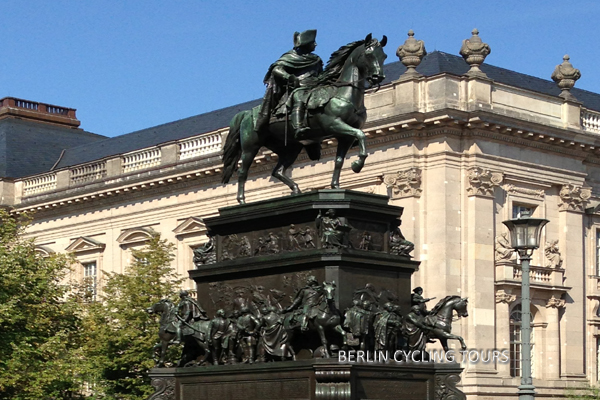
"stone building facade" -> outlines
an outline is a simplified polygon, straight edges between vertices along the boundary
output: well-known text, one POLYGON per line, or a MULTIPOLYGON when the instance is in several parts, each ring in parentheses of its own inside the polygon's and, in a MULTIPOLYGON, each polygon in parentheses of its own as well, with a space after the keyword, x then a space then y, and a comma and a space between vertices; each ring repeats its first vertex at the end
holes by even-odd
MULTIPOLYGON (((534 216, 550 220, 542 235, 543 246, 532 255, 533 366, 534 383, 540 396, 563 395, 566 387, 587 382, 598 383, 600 342, 600 94, 560 87, 551 81, 525 75, 441 52, 433 52, 408 69, 400 61, 386 65, 386 80, 378 90, 367 93, 368 122, 365 128, 369 153, 364 170, 356 175, 348 168, 342 172, 342 188, 389 195, 391 204, 404 207, 402 230, 405 237, 415 243, 414 259, 422 262, 412 284, 423 287, 428 298, 456 294, 469 297, 469 317, 454 323, 456 333, 463 336, 471 349, 510 349, 513 356, 519 355, 520 267, 507 246, 503 222, 528 209, 534 216)), ((124 272, 131 261, 129 249, 142 246, 153 231, 177 245, 173 265, 183 277, 192 266, 192 250, 206 241, 203 218, 216 215, 219 207, 235 205, 236 184, 221 185, 221 154, 229 120, 236 112, 259 104, 254 101, 118 137, 69 147, 57 156, 53 167, 34 174, 2 179, 1 201, 16 212, 35 211, 35 219, 27 234, 35 238, 41 252, 72 252, 79 263, 74 269, 74 278, 93 277, 101 291, 103 271, 124 272)), ((516 398, 520 363, 466 363, 461 388, 471 399, 516 398)), ((304 153, 290 173, 304 191, 329 187, 336 143, 324 142, 321 161, 312 163, 304 153)), ((276 155, 264 150, 256 159, 245 190, 247 202, 289 195, 288 188, 269 179, 276 155)), ((194 288, 191 279, 184 285, 194 288)))

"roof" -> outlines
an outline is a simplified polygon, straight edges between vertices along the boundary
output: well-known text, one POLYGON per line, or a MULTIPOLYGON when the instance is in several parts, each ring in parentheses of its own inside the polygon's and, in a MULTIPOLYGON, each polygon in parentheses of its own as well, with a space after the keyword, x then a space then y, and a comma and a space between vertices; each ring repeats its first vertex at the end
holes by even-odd
MULTIPOLYGON (((163 143, 182 139, 228 126, 230 121, 237 112, 259 105, 261 100, 257 99, 244 103, 146 129, 108 139, 102 141, 70 148, 66 150, 56 168, 62 168, 84 163, 157 145, 163 143)), ((543 79, 483 63, 480 68, 491 79, 497 82, 549 95, 558 96, 561 91, 553 81, 543 79)), ((461 76, 466 73, 470 67, 461 57, 439 51, 435 51, 426 55, 416 70, 426 76, 432 76, 444 73, 461 76)), ((574 88, 570 92, 589 109, 600 111, 600 94, 574 88)), ((404 65, 397 61, 384 66, 386 78, 382 84, 386 84, 398 79, 407 69, 404 65)))
POLYGON ((15 118, 0 119, 0 177, 9 178, 17 178, 49 171, 59 158, 63 149, 75 146, 85 145, 107 138, 104 136, 98 135, 78 129, 15 118))

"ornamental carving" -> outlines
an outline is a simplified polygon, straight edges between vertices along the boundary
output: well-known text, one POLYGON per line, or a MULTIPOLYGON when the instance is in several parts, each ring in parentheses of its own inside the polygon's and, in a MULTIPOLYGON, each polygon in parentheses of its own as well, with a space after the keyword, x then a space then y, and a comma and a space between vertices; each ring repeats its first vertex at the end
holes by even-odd
POLYGON ((560 199, 559 204, 559 211, 576 211, 583 212, 584 210, 585 204, 591 196, 591 188, 587 187, 577 186, 569 183, 563 186, 560 191, 559 194, 560 199))
POLYGON ((561 308, 565 306, 565 300, 557 298, 553 295, 548 301, 546 305, 547 308, 561 308))
POLYGON ((352 396, 351 379, 351 373, 349 369, 342 369, 338 370, 319 370, 315 371, 315 377, 316 381, 315 390, 315 399, 331 399, 350 400, 352 396))
POLYGON ((410 168, 406 170, 397 172, 396 174, 386 174, 384 177, 384 182, 389 189, 391 189, 391 198, 420 197, 422 191, 421 187, 422 183, 422 171, 417 168, 410 168))
POLYGON ((502 289, 496 292, 496 303, 502 303, 509 304, 515 301, 516 299, 516 295, 507 293, 502 289))
POLYGON ((435 396, 435 400, 463 400, 467 398, 460 390, 456 389, 456 385, 461 381, 460 376, 456 374, 450 374, 446 375, 436 375, 435 380, 435 391, 434 389, 435 396))
POLYGON ((563 261, 558 245, 558 240, 554 240, 554 241, 547 243, 544 249, 545 256, 547 261, 547 267, 552 268, 561 268, 563 261))
POLYGON ((560 97, 571 100, 576 100, 574 96, 570 93, 570 89, 574 87, 575 83, 581 76, 581 74, 579 70, 573 67, 573 65, 569 62, 570 58, 569 55, 564 55, 562 63, 556 66, 551 76, 552 79, 557 85, 561 90, 560 97))
POLYGON ((416 71, 416 67, 420 64, 422 60, 427 54, 423 40, 416 40, 414 37, 414 32, 411 28, 408 33, 408 38, 403 45, 399 46, 396 53, 400 60, 407 68, 402 77, 417 77, 422 75, 416 71))
POLYGON ((511 184, 504 185, 504 187, 507 193, 516 194, 522 194, 539 198, 543 199, 545 196, 545 191, 542 189, 537 190, 533 189, 519 187, 511 184))
POLYGON ((510 245, 509 239, 507 233, 503 233, 496 236, 495 239, 495 261, 498 262, 506 261, 510 261, 515 259, 515 252, 510 245))
POLYGON ((155 389, 155 393, 147 400, 175 400, 175 378, 153 378, 151 384, 155 389))
POLYGON ((494 193, 494 188, 499 186, 503 180, 503 174, 499 172, 495 172, 479 167, 472 167, 467 170, 467 177, 469 182, 469 186, 467 189, 468 196, 473 196, 477 195, 482 196, 488 196, 493 197, 494 193))
POLYGON ((483 42, 479 36, 479 31, 475 28, 472 32, 472 37, 468 39, 464 39, 459 53, 471 67, 466 75, 486 76, 484 72, 481 71, 479 67, 490 53, 491 49, 489 45, 483 42))

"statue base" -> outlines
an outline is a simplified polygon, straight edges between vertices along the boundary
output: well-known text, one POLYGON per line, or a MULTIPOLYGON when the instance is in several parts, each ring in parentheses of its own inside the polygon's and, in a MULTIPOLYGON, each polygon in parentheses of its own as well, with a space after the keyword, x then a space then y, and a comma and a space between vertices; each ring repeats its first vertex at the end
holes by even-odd
POLYGON ((398 297, 392 301, 400 306, 404 314, 410 309, 411 276, 420 263, 411 259, 409 255, 390 254, 390 237, 400 224, 403 208, 388 205, 388 197, 347 190, 320 190, 307 193, 219 209, 220 215, 205 220, 206 227, 215 237, 215 263, 199 265, 188 273, 196 282, 199 302, 211 316, 220 308, 231 314, 234 300, 242 290, 244 298, 263 297, 288 307, 298 289, 305 286, 307 276, 315 276, 319 282, 336 281, 335 303, 341 311, 353 306, 353 293, 369 284, 380 294, 383 290, 385 296, 398 297), (328 246, 319 235, 318 217, 325 214, 332 209, 347 231, 340 246, 328 246))
POLYGON ((338 399, 343 400, 366 399, 389 400, 401 398, 407 400, 442 400, 446 399, 461 400, 466 398, 464 394, 456 388, 462 368, 456 363, 413 363, 409 364, 339 363, 324 359, 264 363, 251 365, 239 365, 181 368, 164 368, 151 370, 152 385, 156 388, 155 394, 148 400, 213 400, 217 399, 242 400, 301 400, 338 399))

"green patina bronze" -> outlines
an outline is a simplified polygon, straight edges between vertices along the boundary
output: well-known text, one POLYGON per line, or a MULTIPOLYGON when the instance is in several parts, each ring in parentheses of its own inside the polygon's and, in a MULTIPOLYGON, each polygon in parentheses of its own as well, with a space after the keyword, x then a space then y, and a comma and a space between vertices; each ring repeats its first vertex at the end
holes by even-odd
POLYGON ((295 48, 285 54, 270 67, 265 79, 268 86, 262 105, 252 110, 243 111, 234 116, 224 148, 224 168, 223 183, 227 183, 235 171, 238 170, 238 202, 245 203, 244 190, 249 168, 260 148, 264 146, 278 155, 278 161, 271 175, 286 184, 295 194, 300 193, 299 186, 284 173, 293 164, 303 147, 311 160, 318 160, 320 156, 320 144, 324 139, 337 138, 338 145, 331 188, 339 188, 339 179, 344 160, 348 151, 356 142, 359 150, 358 159, 352 163, 353 172, 360 172, 367 156, 364 133, 361 129, 366 119, 366 110, 364 106, 364 94, 368 85, 377 85, 384 80, 383 63, 386 57, 383 49, 388 39, 384 36, 380 42, 369 34, 365 39, 343 46, 332 55, 325 69, 321 72, 321 59, 312 53, 316 45, 316 31, 307 31, 302 33, 296 33, 294 39, 295 48))

